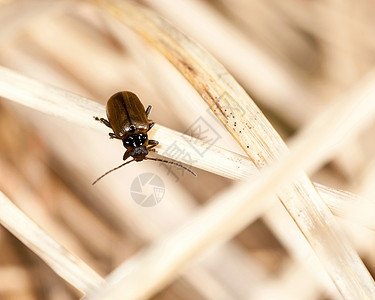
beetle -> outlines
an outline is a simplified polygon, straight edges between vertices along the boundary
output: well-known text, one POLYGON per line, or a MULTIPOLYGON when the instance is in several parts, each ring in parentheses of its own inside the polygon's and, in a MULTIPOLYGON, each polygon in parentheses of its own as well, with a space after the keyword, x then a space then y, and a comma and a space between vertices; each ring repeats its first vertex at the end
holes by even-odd
POLYGON ((95 120, 100 122, 113 130, 113 132, 109 133, 110 138, 121 139, 126 150, 123 156, 123 160, 126 161, 129 157, 133 157, 133 159, 124 163, 119 166, 108 171, 94 181, 93 185, 102 178, 111 172, 118 169, 127 164, 134 161, 139 162, 143 160, 152 160, 175 165, 180 167, 188 171, 195 176, 197 175, 185 166, 178 163, 162 159, 146 157, 150 151, 156 151, 153 148, 157 146, 159 142, 155 140, 149 140, 147 132, 156 124, 151 120, 147 119, 153 106, 149 105, 146 110, 138 97, 133 93, 129 91, 124 91, 113 94, 109 99, 106 105, 106 113, 108 120, 104 119, 105 118, 94 117, 95 120))

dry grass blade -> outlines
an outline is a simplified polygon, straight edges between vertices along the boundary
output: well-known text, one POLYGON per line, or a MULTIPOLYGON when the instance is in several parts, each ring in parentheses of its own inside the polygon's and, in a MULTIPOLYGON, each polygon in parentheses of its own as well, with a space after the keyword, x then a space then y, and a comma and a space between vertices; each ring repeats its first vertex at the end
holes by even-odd
MULTIPOLYGON (((259 168, 269 165, 286 153, 286 146, 267 120, 248 96, 220 64, 215 61, 209 54, 156 15, 130 3, 115 1, 91 1, 100 5, 114 15, 122 22, 140 34, 165 56, 190 82, 208 104, 219 119, 252 159, 255 165, 259 168)), ((245 226, 253 214, 248 212, 253 206, 254 199, 265 197, 274 188, 287 177, 291 177, 298 169, 298 163, 319 163, 323 161, 321 152, 314 153, 313 147, 303 154, 297 146, 296 151, 299 155, 314 154, 313 159, 304 159, 300 156, 295 159, 289 156, 285 160, 278 164, 251 190, 244 184, 226 193, 197 215, 188 225, 165 240, 158 243, 127 264, 124 268, 111 278, 112 285, 121 279, 113 288, 101 293, 100 299, 121 293, 127 293, 127 298, 147 297, 167 283, 184 263, 205 249, 208 245, 233 234, 245 226), (142 283, 142 291, 136 289, 140 284, 140 280, 144 283, 145 271, 151 269, 151 262, 158 277, 148 281, 147 287, 142 283), (169 256, 164 262, 155 262, 161 256, 169 256)), ((278 192, 278 196, 309 242, 341 293, 347 299, 371 298, 375 296, 374 282, 354 250, 350 247, 329 211, 309 180, 303 173, 293 183, 282 187, 278 192)), ((262 206, 258 205, 254 210, 264 209, 269 204, 263 201, 262 206)), ((321 140, 317 138, 315 142, 328 142, 325 135, 321 140)), ((320 150, 327 150, 319 144, 313 144, 320 150)))
MULTIPOLYGON (((256 95, 262 95, 257 100, 264 101, 265 105, 272 106, 292 122, 301 124, 317 110, 312 101, 308 100, 310 91, 305 88, 303 82, 295 77, 291 77, 290 70, 280 67, 280 63, 261 51, 249 38, 238 30, 235 25, 227 20, 206 2, 180 0, 171 2, 167 0, 159 1, 145 1, 148 5, 161 14, 184 32, 192 36, 220 61, 232 71, 234 76, 249 90, 256 95), (293 113, 290 113, 290 106, 293 106, 293 113)), ((261 14, 255 8, 266 4, 260 3, 252 3, 253 12, 252 21, 258 20, 262 22, 261 14)), ((228 7, 229 11, 239 3, 224 3, 220 4, 228 7)), ((275 21, 282 17, 276 13, 272 16, 275 21)), ((287 33, 282 26, 283 37, 287 38, 287 33)), ((279 22, 280 27, 283 22, 279 22)), ((258 27, 262 28, 262 24, 258 27)))
MULTIPOLYGON (((57 116, 70 122, 77 123, 85 127, 91 127, 107 133, 106 128, 93 121, 92 116, 105 114, 103 106, 80 96, 25 77, 3 67, 0 67, 0 95, 42 112, 57 116)), ((259 172, 249 158, 213 145, 207 145, 207 143, 159 125, 155 125, 155 129, 149 134, 155 139, 162 142, 158 147, 162 156, 169 157, 167 150, 172 142, 185 149, 194 162, 194 166, 225 177, 236 180, 256 180, 259 176, 259 172), (192 150, 187 144, 194 145, 199 151, 192 150), (203 159, 198 153, 207 152, 203 159)), ((370 228, 375 228, 375 218, 373 214, 372 202, 350 193, 339 191, 314 183, 325 202, 335 215, 346 218, 370 228), (367 218, 360 214, 365 211, 367 218), (349 215, 348 211, 355 212, 349 215)))
POLYGON ((370 229, 375 230, 375 218, 374 214, 375 210, 375 203, 367 198, 363 198, 351 193, 343 191, 334 190, 326 187, 319 184, 315 184, 315 186, 327 205, 330 209, 335 215, 362 225, 367 227, 370 229))
MULTIPOLYGON (((93 119, 93 116, 105 116, 105 110, 104 106, 88 99, 75 94, 26 77, 4 67, 0 67, 0 96, 34 109, 63 119, 80 125, 87 128, 92 128, 108 135, 108 129, 98 122, 93 119)), ((256 174, 256 170, 254 166, 247 158, 237 154, 212 145, 208 145, 207 143, 156 124, 153 129, 149 134, 150 138, 158 140, 160 143, 157 148, 159 153, 163 156, 173 159, 173 155, 167 151, 172 143, 186 150, 194 163, 194 166, 232 179, 239 179, 252 174, 256 174), (207 152, 203 159, 199 153, 207 152), (194 145, 195 150, 187 145, 194 145)), ((184 164, 189 162, 181 161, 184 164)))
POLYGON ((77 257, 70 253, 39 227, 22 212, 0 191, 0 223, 6 228, 42 259, 60 276, 76 288, 85 294, 100 286, 103 282, 103 279, 87 265, 77 257))
MULTIPOLYGON (((362 80, 373 67, 375 19, 372 1, 349 2, 281 1, 209 1, 191 0, 127 1, 7 0, 0 3, 1 42, 0 61, 0 81, 0 190, 30 219, 31 225, 41 229, 76 257, 83 261, 102 276, 113 273, 94 287, 91 296, 100 298, 215 299, 343 299, 338 290, 348 299, 373 297, 373 283, 353 249, 357 251, 372 276, 375 272, 375 232, 347 220, 375 229, 374 188, 375 121, 356 135, 373 115, 375 87, 374 73, 362 80), (151 118, 159 125, 150 131, 150 138, 160 141, 156 154, 150 152, 150 157, 171 159, 192 167, 199 177, 195 178, 182 170, 153 162, 131 163, 92 187, 93 179, 119 164, 124 150, 120 141, 108 140, 109 129, 93 120, 93 116, 105 117, 105 107, 89 100, 94 99, 102 104, 113 93, 125 90, 135 92, 144 104, 153 106, 151 118), (246 115, 251 104, 231 76, 248 92, 289 147, 292 154, 278 148, 280 139, 256 107, 246 115), (125 5, 127 26, 96 3, 125 5), (143 185, 141 174, 160 178, 164 186, 143 185), (229 115, 227 130, 209 108, 216 108, 223 122, 227 119, 220 111, 229 115), (319 121, 299 135, 303 127, 326 109, 319 121), (310 183, 303 171, 316 181, 338 190, 310 183), (138 200, 145 196, 153 202, 146 208, 138 200), (249 145, 250 159, 231 135, 230 130, 246 151, 249 145), (206 53, 208 52, 230 71, 230 75, 206 53), (332 218, 321 201, 335 214, 345 219, 332 218), (300 225, 301 231, 285 208, 284 203, 300 225), (177 31, 182 32, 200 45, 196 46, 177 31), (151 10, 150 15, 142 15, 145 5, 151 10), (138 3, 141 11, 132 10, 132 3, 138 3), (343 230, 351 246, 340 235, 343 230), (327 225, 334 228, 326 233, 327 225)), ((65 279, 47 264, 62 265, 55 255, 47 263, 19 240, 15 234, 22 224, 16 222, 0 227, 0 299, 76 299, 84 294, 65 279)), ((74 266, 67 265, 67 273, 74 273, 74 266)), ((122 10, 113 12, 121 19, 122 10)))
MULTIPOLYGON (((190 259, 216 240, 227 238, 230 233, 247 221, 251 221, 266 209, 270 203, 270 198, 264 198, 270 195, 272 189, 286 182, 299 170, 299 166, 306 166, 310 172, 317 166, 316 162, 320 162, 326 158, 322 151, 326 147, 331 145, 334 131, 330 130, 330 134, 324 135, 317 141, 317 145, 310 145, 310 155, 306 157, 301 155, 301 151, 304 147, 306 135, 311 131, 307 129, 298 140, 293 148, 291 153, 265 171, 262 179, 258 181, 249 189, 248 184, 243 183, 224 192, 209 205, 196 214, 186 225, 180 228, 126 262, 107 278, 108 287, 101 290, 91 298, 96 299, 112 299, 120 296, 125 299, 145 299, 158 289, 160 285, 164 285, 176 275, 176 271, 180 268, 190 259), (256 201, 260 198, 264 199, 260 204, 256 201)), ((341 132, 349 132, 353 124, 361 114, 367 119, 363 110, 350 111, 351 105, 356 102, 356 98, 345 101, 339 118, 330 124, 332 129, 341 124, 339 119, 345 119, 348 123, 341 132)), ((373 284, 370 277, 367 289, 359 298, 373 298, 373 284)), ((327 113, 318 118, 313 127, 321 126, 319 133, 325 126, 327 113)), ((363 277, 367 272, 363 267, 362 263, 359 259, 351 264, 356 268, 364 270, 363 277)), ((360 99, 364 105, 367 101, 371 101, 371 97, 366 97, 368 91, 366 89, 360 99)), ((332 113, 337 111, 335 102, 328 111, 332 113)), ((374 114, 375 110, 373 106, 365 105, 374 114)), ((344 297, 352 298, 344 293, 344 297)), ((342 272, 350 272, 348 269, 342 272)))

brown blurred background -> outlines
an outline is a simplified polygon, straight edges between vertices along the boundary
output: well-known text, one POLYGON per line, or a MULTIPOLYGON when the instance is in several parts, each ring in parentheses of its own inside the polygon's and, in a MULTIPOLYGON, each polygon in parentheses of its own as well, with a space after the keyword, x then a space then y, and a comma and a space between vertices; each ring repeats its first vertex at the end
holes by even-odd
MULTIPOLYGON (((95 187, 90 186, 94 179, 121 162, 123 151, 121 143, 94 132, 0 99, 0 189, 21 209, 68 249, 77 255, 103 276, 146 245, 185 220, 195 208, 232 184, 231 180, 200 170, 195 170, 199 175, 199 180, 150 162, 130 165, 110 175, 95 187), (132 182, 145 171, 160 176, 165 186, 165 196, 158 205, 146 208, 134 202, 130 193, 132 182)), ((201 0, 155 1, 145 0, 139 2, 162 15, 171 23, 204 46, 226 67, 246 90, 286 141, 324 109, 327 104, 346 92, 374 67, 375 56, 375 3, 371 1, 325 1, 277 0, 257 1, 234 0, 206 1, 201 0)), ((0 64, 30 77, 105 103, 112 94, 121 90, 130 90, 136 93, 145 105, 153 104, 151 117, 157 123, 184 133, 201 116, 214 127, 220 137, 215 145, 242 153, 222 127, 205 115, 207 107, 197 104, 197 96, 177 72, 145 43, 129 31, 124 31, 120 41, 101 11, 83 2, 34 0, 16 1, 0 1, 0 64)), ((292 248, 284 240, 299 234, 281 207, 276 208, 248 227, 224 247, 210 251, 199 266, 195 263, 186 270, 191 275, 181 277, 153 298, 159 299, 340 299, 334 287, 321 269, 311 270, 308 261, 316 264, 309 254, 292 248)), ((0 299, 77 299, 82 295, 59 277, 41 260, 6 230, 0 227, 0 299)), ((313 176, 313 180, 330 187, 346 190, 370 198, 374 195, 374 147, 373 128, 369 128, 356 140, 345 146, 337 157, 313 176)), ((354 246, 371 272, 375 271, 374 232, 340 219, 354 246)))

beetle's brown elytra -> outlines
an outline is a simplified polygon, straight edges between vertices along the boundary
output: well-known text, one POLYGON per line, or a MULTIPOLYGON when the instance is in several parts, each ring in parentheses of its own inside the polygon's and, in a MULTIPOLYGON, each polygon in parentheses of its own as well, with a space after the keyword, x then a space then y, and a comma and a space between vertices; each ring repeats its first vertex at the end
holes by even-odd
POLYGON ((148 150, 156 146, 158 142, 154 140, 148 140, 147 132, 153 127, 154 123, 150 120, 148 120, 148 116, 151 110, 151 105, 145 110, 143 105, 137 96, 133 93, 128 91, 119 92, 110 97, 106 106, 106 112, 108 120, 96 118, 114 131, 110 133, 110 137, 122 140, 126 150, 123 157, 123 161, 132 156, 135 161, 142 161, 148 153, 148 150))
POLYGON ((152 106, 150 104, 145 111, 143 105, 137 96, 133 93, 129 91, 122 91, 111 96, 106 105, 106 112, 108 120, 104 119, 105 118, 94 117, 94 119, 101 122, 114 131, 109 134, 110 138, 121 139, 126 150, 123 156, 123 160, 127 159, 131 156, 133 160, 128 161, 117 167, 107 172, 94 181, 93 184, 94 184, 109 173, 129 163, 134 161, 138 162, 144 160, 153 160, 176 165, 188 171, 195 176, 197 175, 186 167, 178 163, 161 159, 146 157, 150 150, 159 144, 159 142, 155 140, 149 140, 147 132, 154 126, 154 122, 148 119, 152 106))

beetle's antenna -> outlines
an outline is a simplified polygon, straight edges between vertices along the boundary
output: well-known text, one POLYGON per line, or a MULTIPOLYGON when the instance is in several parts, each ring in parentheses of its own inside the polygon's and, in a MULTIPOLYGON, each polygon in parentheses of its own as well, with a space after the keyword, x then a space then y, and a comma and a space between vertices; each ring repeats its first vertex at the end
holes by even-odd
POLYGON ((129 161, 128 161, 120 165, 119 166, 112 169, 108 171, 96 179, 92 184, 93 185, 101 179, 110 173, 124 166, 125 165, 134 161, 134 159, 129 161))
POLYGON ((160 162, 172 164, 180 167, 191 173, 192 175, 197 176, 197 174, 190 169, 183 165, 175 162, 162 159, 146 157, 143 159, 148 160, 160 161, 160 162))

